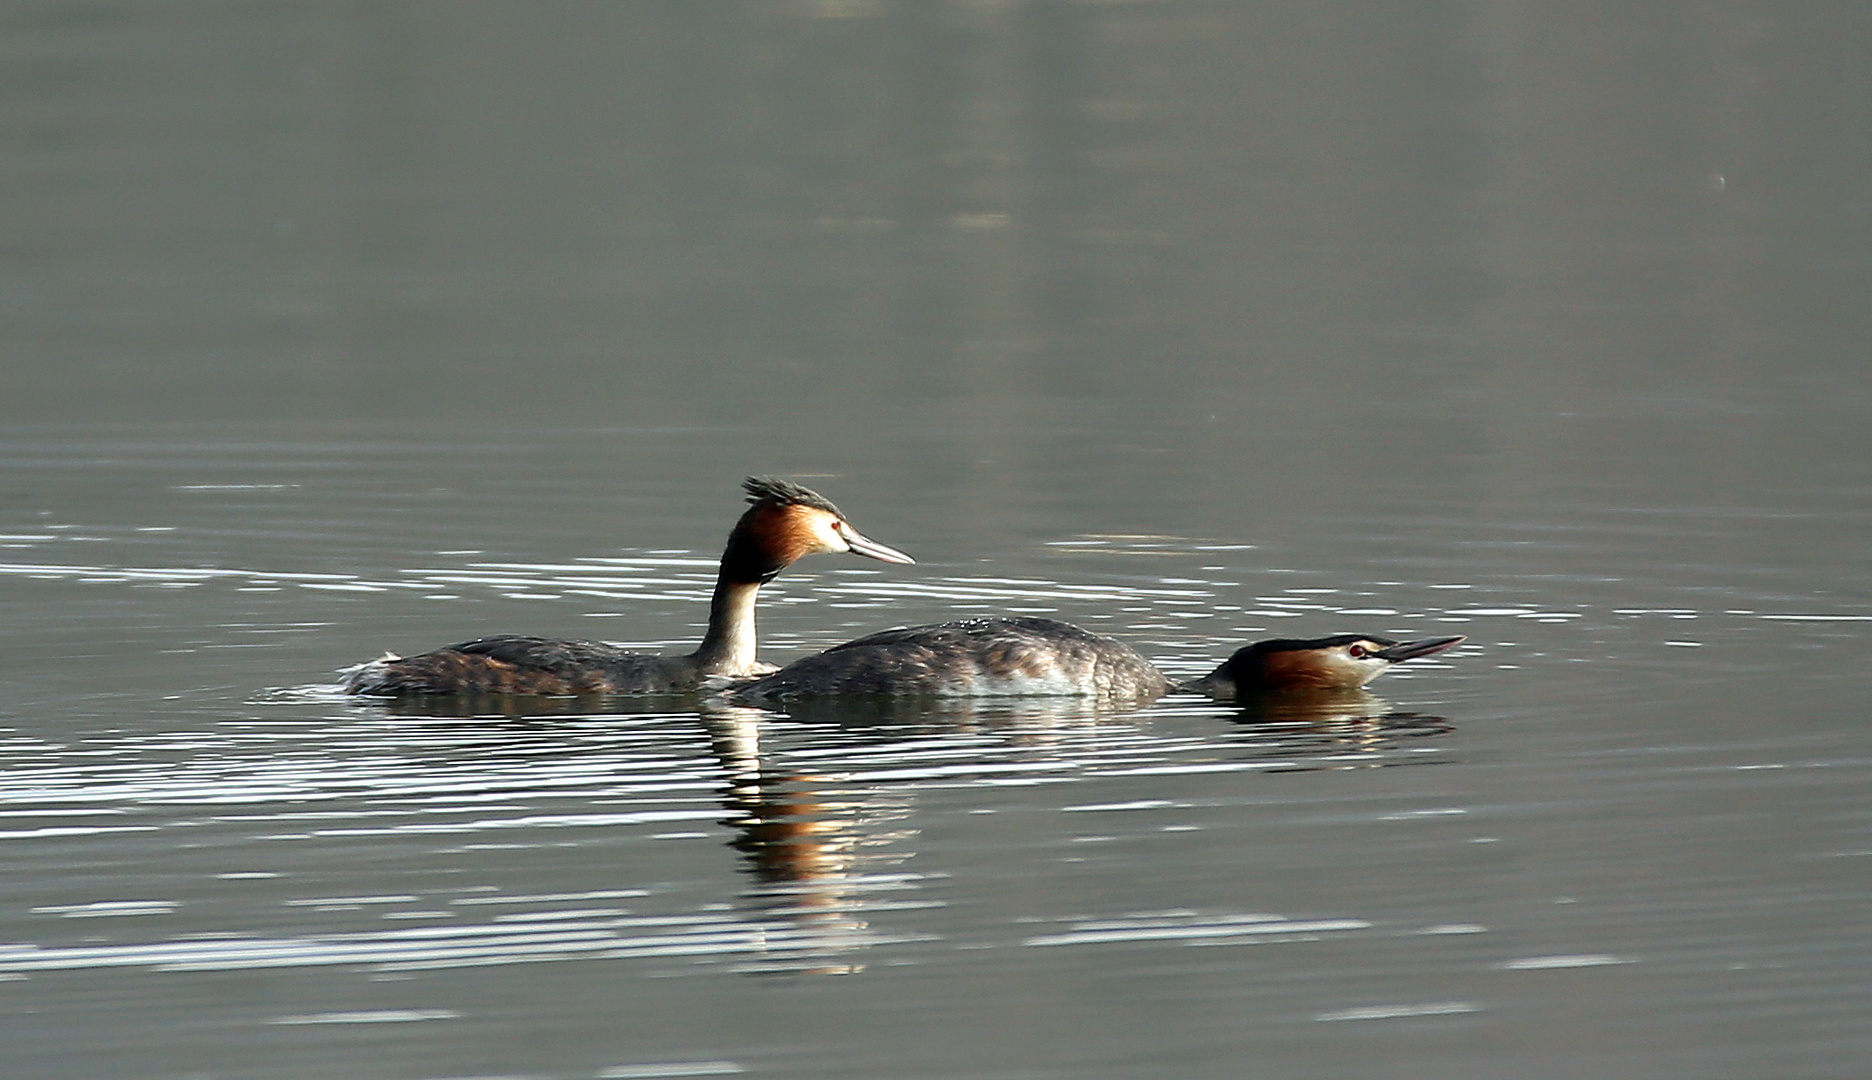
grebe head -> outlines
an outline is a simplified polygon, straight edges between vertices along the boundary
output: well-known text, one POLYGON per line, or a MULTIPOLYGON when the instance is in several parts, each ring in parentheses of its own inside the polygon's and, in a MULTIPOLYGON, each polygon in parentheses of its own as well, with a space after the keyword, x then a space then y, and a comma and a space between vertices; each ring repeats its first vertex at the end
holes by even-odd
POLYGON ((1309 640, 1279 639, 1259 642, 1242 648, 1207 676, 1184 685, 1182 689, 1228 702, 1267 692, 1355 689, 1365 685, 1396 663, 1446 651, 1467 639, 1461 635, 1402 642, 1371 635, 1348 634, 1309 640))
POLYGON ((912 557, 862 535, 828 499, 798 484, 769 477, 751 477, 743 481, 750 505, 732 532, 722 562, 723 572, 736 581, 766 583, 795 561, 809 554, 847 552, 890 563, 914 564, 912 557))

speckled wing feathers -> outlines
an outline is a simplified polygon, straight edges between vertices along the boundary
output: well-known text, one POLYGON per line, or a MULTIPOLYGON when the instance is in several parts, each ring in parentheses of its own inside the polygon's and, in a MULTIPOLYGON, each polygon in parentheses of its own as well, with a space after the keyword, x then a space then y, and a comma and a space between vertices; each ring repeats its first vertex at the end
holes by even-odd
POLYGON ((883 631, 807 657, 743 688, 739 695, 755 701, 837 696, 903 697, 1084 696, 1115 700, 1151 700, 1166 691, 1169 683, 1155 667, 1125 644, 1055 620, 1028 617, 974 619, 883 631))
POLYGON ((693 665, 684 665, 681 658, 634 653, 600 642, 502 635, 460 643, 414 657, 374 661, 349 671, 345 685, 348 692, 371 695, 439 694, 525 694, 542 695, 682 692, 696 688, 693 665))

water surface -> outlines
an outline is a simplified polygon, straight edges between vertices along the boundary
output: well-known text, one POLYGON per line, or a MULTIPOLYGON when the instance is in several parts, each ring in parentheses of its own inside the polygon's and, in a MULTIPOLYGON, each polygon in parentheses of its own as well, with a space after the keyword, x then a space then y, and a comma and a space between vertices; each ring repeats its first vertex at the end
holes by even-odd
POLYGON ((0 1034, 17 1077, 1241 1077, 1851 1077, 1871 1054, 1864 644, 1872 609, 1867 217, 1863 17, 1756 9, 1642 14, 1442 5, 1387 17, 1314 5, 865 3, 197 7, 45 3, 7 13, 0 288, 0 612, 9 662, 0 726, 0 1034), (762 593, 763 656, 778 662, 887 626, 982 613, 1044 613, 1124 638, 1178 676, 1200 674, 1247 640, 1351 631, 1471 639, 1332 708, 1244 711, 1182 696, 1112 714, 1066 700, 759 712, 674 701, 432 710, 344 698, 341 666, 499 631, 591 636, 661 651, 691 647, 746 473, 780 473, 820 489, 916 567, 814 556, 762 593))

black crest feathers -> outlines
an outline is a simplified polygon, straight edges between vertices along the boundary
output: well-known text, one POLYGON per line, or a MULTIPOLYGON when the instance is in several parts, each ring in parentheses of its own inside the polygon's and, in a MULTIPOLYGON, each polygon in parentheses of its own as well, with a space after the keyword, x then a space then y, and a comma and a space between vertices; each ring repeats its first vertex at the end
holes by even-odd
POLYGON ((788 541, 789 530, 782 525, 779 516, 764 512, 798 506, 824 511, 842 519, 842 515, 829 500, 802 486, 772 477, 748 477, 743 484, 750 506, 731 534, 722 559, 722 574, 731 582, 768 583, 799 555, 788 541))
POLYGON ((756 506, 767 505, 778 506, 799 505, 825 511, 843 519, 843 515, 831 501, 813 491, 798 484, 772 477, 751 477, 744 479, 743 485, 749 504, 756 506))

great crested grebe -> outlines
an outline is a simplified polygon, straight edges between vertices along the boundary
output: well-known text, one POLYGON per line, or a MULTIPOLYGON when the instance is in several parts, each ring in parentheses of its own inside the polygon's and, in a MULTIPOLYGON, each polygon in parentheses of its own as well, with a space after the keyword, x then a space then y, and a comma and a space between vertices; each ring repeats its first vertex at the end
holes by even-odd
POLYGON ((778 479, 750 477, 743 483, 750 505, 732 530, 721 560, 704 639, 695 653, 673 656, 633 653, 602 642, 521 636, 484 637, 408 658, 389 656, 346 670, 344 688, 348 693, 380 696, 514 694, 534 695, 683 693, 774 671, 756 657, 755 603, 760 587, 798 559, 814 553, 851 553, 889 563, 912 564, 912 557, 862 535, 830 501, 805 487, 778 479))
POLYGON ((1275 639, 1258 642, 1240 649, 1208 675, 1177 688, 1229 702, 1272 692, 1353 690, 1365 685, 1397 663, 1443 652, 1465 642, 1467 636, 1455 635, 1402 642, 1374 635, 1345 634, 1313 639, 1275 639))
POLYGON ((1342 635, 1306 641, 1276 640, 1245 646, 1208 676, 1180 686, 1128 645, 1057 620, 1033 617, 971 619, 887 631, 854 640, 800 660, 735 690, 735 696, 756 703, 832 697, 929 697, 1078 696, 1137 705, 1175 691, 1198 693, 1224 700, 1242 700, 1270 692, 1356 689, 1397 662, 1441 652, 1465 640, 1461 635, 1401 643, 1373 635, 1342 635))

